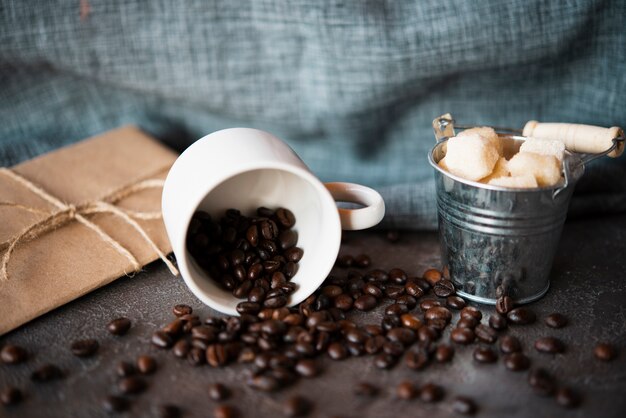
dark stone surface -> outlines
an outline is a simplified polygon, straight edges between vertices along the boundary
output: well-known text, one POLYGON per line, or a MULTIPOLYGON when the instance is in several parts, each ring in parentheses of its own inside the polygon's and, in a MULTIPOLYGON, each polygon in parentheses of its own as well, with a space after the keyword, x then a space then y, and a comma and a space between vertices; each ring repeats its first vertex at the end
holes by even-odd
MULTIPOLYGON (((566 225, 553 271, 552 287, 543 299, 531 305, 539 320, 532 326, 510 328, 507 332, 520 337, 533 365, 543 367, 557 375, 558 384, 570 385, 584 395, 580 409, 564 410, 554 399, 534 396, 527 382, 527 372, 513 373, 506 370, 500 358, 497 364, 475 364, 471 357, 475 346, 457 347, 452 363, 432 365, 422 372, 411 371, 401 362, 391 371, 376 370, 370 357, 354 358, 341 362, 323 358, 323 371, 319 377, 301 380, 292 388, 270 395, 256 392, 243 385, 242 365, 213 369, 207 366, 196 368, 149 344, 150 334, 172 318, 171 307, 179 303, 189 304, 203 317, 214 314, 189 292, 181 279, 172 277, 163 265, 155 263, 133 278, 125 278, 44 316, 1 338, 0 345, 11 343, 23 345, 32 354, 28 363, 12 366, 0 364, 0 389, 10 384, 24 390, 25 398, 21 405, 0 408, 0 417, 86 417, 109 416, 99 405, 104 396, 117 393, 114 366, 121 360, 135 361, 140 354, 154 355, 159 364, 156 373, 146 377, 149 388, 138 396, 125 416, 156 416, 152 405, 172 403, 181 407, 185 417, 207 417, 217 403, 208 397, 208 383, 221 382, 232 388, 233 396, 227 403, 237 406, 243 417, 281 416, 281 402, 296 393, 317 401, 311 416, 375 417, 400 416, 441 417, 454 415, 447 404, 426 404, 418 400, 399 401, 393 396, 396 385, 406 379, 419 383, 435 382, 445 387, 447 400, 456 395, 470 396, 478 403, 480 417, 624 417, 626 412, 626 222, 626 215, 599 220, 578 221, 566 225), (57 364, 67 373, 63 380, 42 384, 33 383, 29 377, 34 369, 46 362, 57 364), (541 336, 556 336, 566 343, 567 349, 564 354, 551 355, 537 353, 531 345, 541 336), (85 338, 97 338, 101 347, 94 358, 81 359, 70 354, 71 341, 85 338), (616 360, 606 363, 593 358, 593 347, 600 341, 612 342, 621 350, 616 360), (106 332, 106 323, 119 316, 128 316, 134 324, 126 336, 116 337, 106 332), (378 397, 371 399, 354 396, 355 382, 371 381, 383 390, 378 397), (564 329, 550 329, 542 320, 553 311, 565 314, 570 322, 564 329)), ((420 274, 428 267, 438 265, 438 246, 435 233, 402 233, 400 242, 391 245, 380 231, 346 234, 341 253, 358 254, 366 251, 372 258, 372 267, 401 267, 411 274, 420 274)), ((379 323, 382 307, 372 312, 353 314, 361 323, 379 323)), ((480 306, 484 313, 483 324, 495 309, 480 306)))

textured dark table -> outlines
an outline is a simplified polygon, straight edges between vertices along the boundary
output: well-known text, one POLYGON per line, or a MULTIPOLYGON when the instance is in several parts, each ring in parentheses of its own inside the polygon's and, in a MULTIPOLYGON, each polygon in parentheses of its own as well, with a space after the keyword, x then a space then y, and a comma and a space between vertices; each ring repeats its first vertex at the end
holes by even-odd
MULTIPOLYGON (((552 287, 545 297, 531 306, 541 319, 533 326, 509 328, 508 332, 521 337, 534 366, 543 366, 556 374, 560 383, 571 385, 585 396, 580 409, 566 410, 557 405, 554 399, 534 396, 526 382, 526 372, 514 373, 506 370, 501 362, 489 365, 477 365, 471 359, 472 347, 458 347, 453 362, 445 365, 435 364, 420 372, 411 371, 401 361, 393 370, 385 371, 375 368, 371 357, 354 358, 341 362, 323 358, 324 372, 317 378, 300 380, 293 387, 274 394, 257 393, 242 383, 244 366, 238 365, 215 370, 207 366, 196 368, 149 344, 150 333, 172 319, 171 306, 177 303, 190 303, 202 317, 214 314, 189 292, 181 279, 173 278, 162 264, 155 263, 133 278, 125 278, 40 318, 1 338, 0 344, 13 343, 25 346, 33 355, 27 363, 14 366, 0 365, 0 386, 13 385, 23 389, 27 397, 21 405, 0 409, 0 417, 87 417, 106 416, 100 405, 102 396, 115 391, 114 365, 121 360, 134 360, 139 354, 150 353, 158 358, 159 370, 149 380, 149 389, 137 398, 125 416, 154 416, 154 404, 173 403, 183 408, 185 417, 210 417, 216 403, 207 397, 208 382, 223 382, 235 391, 228 403, 236 405, 243 417, 281 416, 280 401, 296 392, 316 401, 312 416, 379 417, 413 416, 418 417, 440 417, 453 415, 445 402, 429 405, 418 401, 395 400, 393 389, 399 381, 409 379, 418 383, 437 382, 446 388, 446 399, 460 393, 473 397, 480 405, 480 417, 626 417, 626 216, 571 222, 566 225, 553 271, 552 287), (53 362, 67 371, 67 377, 61 381, 45 384, 31 383, 30 373, 43 362, 53 362), (546 335, 557 336, 567 343, 567 353, 558 355, 539 354, 531 347, 534 339, 546 335), (70 354, 68 347, 74 339, 96 337, 101 345, 98 355, 90 359, 79 359, 70 354), (592 351, 597 341, 609 341, 619 347, 621 353, 614 362, 604 363, 593 358, 592 351), (117 316, 127 316, 134 322, 131 331, 125 337, 113 337, 104 329, 107 322, 117 316), (372 400, 359 399, 353 393, 354 382, 370 381, 385 389, 380 396, 372 400), (554 310, 569 316, 570 325, 554 331, 543 324, 543 318, 554 310)), ((364 232, 347 235, 341 253, 357 254, 365 251, 372 255, 374 266, 382 268, 402 267, 412 274, 421 274, 426 267, 438 265, 438 244, 434 233, 402 233, 400 242, 390 245, 382 232, 364 232)), ((360 323, 379 323, 380 310, 356 316, 360 323)), ((486 316, 494 309, 481 307, 486 316)))

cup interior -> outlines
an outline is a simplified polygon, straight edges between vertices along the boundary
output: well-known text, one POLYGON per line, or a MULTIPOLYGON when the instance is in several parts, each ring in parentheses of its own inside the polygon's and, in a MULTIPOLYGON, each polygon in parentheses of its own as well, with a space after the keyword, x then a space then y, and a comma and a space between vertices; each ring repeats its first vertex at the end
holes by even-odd
MULTIPOLYGON (((274 209, 282 207, 292 210, 297 222, 293 228, 298 234, 297 246, 303 249, 304 254, 298 265, 298 271, 291 281, 299 286, 290 298, 289 305, 297 304, 314 292, 325 279, 333 266, 339 249, 341 234, 338 211, 332 198, 321 182, 308 172, 290 167, 283 168, 264 168, 254 169, 237 174, 226 179, 210 190, 198 205, 196 210, 206 211, 216 220, 221 218, 227 209, 234 208, 240 210, 243 215, 255 217, 257 208, 262 206, 274 209)), ((236 306, 241 300, 234 297, 231 292, 223 289, 195 260, 186 247, 183 262, 188 273, 184 278, 191 289, 204 303, 224 313, 236 314, 236 306)))

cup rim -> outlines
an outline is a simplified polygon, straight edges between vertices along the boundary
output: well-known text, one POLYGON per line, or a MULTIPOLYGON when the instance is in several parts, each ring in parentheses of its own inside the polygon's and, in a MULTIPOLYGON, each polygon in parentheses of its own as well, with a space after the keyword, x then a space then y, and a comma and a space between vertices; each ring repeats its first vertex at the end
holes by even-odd
MULTIPOLYGON (((187 221, 184 225, 184 232, 179 235, 178 242, 173 248, 178 248, 177 254, 184 254, 181 260, 177 258, 177 262, 182 278, 193 294, 205 304, 218 312, 238 316, 239 314, 233 307, 221 304, 209 296, 196 284, 196 280, 191 273, 189 256, 186 246, 187 231, 193 215, 207 195, 218 186, 224 182, 236 176, 252 171, 266 169, 272 169, 284 171, 297 176, 314 186, 324 205, 331 206, 335 209, 328 212, 331 214, 329 219, 325 219, 326 222, 332 222, 334 227, 328 225, 328 230, 335 231, 333 242, 325 244, 329 252, 336 255, 340 248, 342 231, 339 212, 334 199, 321 181, 308 170, 289 163, 277 161, 259 161, 238 167, 206 185, 206 191, 194 202, 188 206, 193 209, 186 215, 187 221)), ((310 293, 301 293, 302 285, 289 296, 288 306, 293 306, 303 301, 313 293, 324 281, 334 266, 335 259, 327 260, 328 266, 321 268, 324 273, 315 278, 315 290, 310 293)), ((318 260, 318 265, 322 266, 322 260, 318 260)))

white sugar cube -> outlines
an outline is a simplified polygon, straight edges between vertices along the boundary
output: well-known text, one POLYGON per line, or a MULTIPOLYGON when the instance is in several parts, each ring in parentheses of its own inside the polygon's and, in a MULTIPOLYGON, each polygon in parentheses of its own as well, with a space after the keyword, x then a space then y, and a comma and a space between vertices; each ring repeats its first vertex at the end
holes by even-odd
POLYGON ((508 162, 505 158, 501 157, 498 160, 491 174, 485 177, 480 180, 481 183, 488 183, 492 180, 498 178, 505 177, 509 177, 510 173, 507 166, 508 162))
POLYGON ((531 138, 527 138, 523 143, 520 148, 520 152, 530 152, 543 155, 552 155, 558 159, 560 163, 563 159, 565 148, 565 144, 558 140, 547 139, 531 138))
POLYGON ((447 142, 447 149, 445 159, 445 163, 449 172, 465 179, 476 181, 490 174, 499 158, 498 152, 495 146, 490 142, 477 135, 457 137, 450 138, 447 142))
POLYGON ((513 188, 534 188, 538 187, 537 181, 533 175, 527 174, 527 175, 508 177, 503 177, 495 178, 489 181, 488 184, 497 186, 513 188))
POLYGON ((512 176, 521 176, 529 174, 533 176, 536 180, 538 185, 542 187, 547 186, 551 186, 558 183, 561 179, 561 164, 554 155, 544 155, 527 152, 520 152, 512 157, 507 166, 512 176))
POLYGON ((498 152, 499 155, 502 155, 503 151, 503 146, 498 135, 493 128, 489 127, 476 127, 474 128, 466 129, 458 134, 457 137, 473 136, 477 135, 493 144, 498 152))

